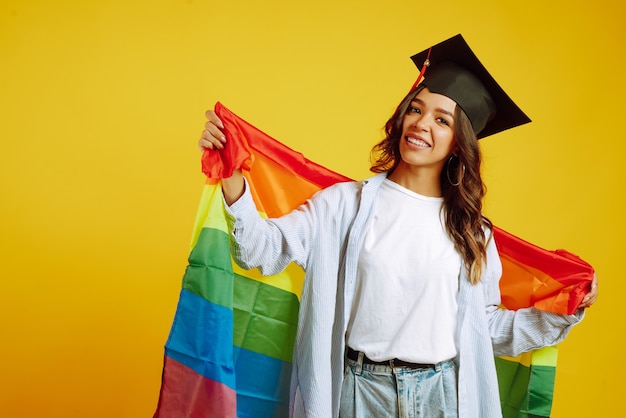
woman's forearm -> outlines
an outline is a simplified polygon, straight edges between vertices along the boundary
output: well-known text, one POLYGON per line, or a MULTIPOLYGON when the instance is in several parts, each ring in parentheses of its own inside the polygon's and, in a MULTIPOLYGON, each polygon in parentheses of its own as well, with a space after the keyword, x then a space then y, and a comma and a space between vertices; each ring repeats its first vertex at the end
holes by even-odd
POLYGON ((243 195, 245 188, 244 180, 242 173, 240 169, 234 171, 232 176, 228 178, 221 179, 222 187, 224 198, 226 202, 229 206, 235 202, 243 195))

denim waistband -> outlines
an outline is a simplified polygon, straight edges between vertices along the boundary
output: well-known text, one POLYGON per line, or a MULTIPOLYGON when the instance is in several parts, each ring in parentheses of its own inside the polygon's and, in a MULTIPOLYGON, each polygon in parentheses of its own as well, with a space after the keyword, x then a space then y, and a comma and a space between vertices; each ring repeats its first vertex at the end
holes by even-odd
POLYGON ((444 368, 454 365, 454 360, 452 359, 433 364, 413 363, 397 359, 393 359, 382 361, 375 361, 370 359, 362 352, 355 351, 348 346, 346 353, 347 360, 358 366, 367 369, 375 370, 379 372, 387 371, 392 374, 394 368, 395 369, 400 368, 418 370, 434 370, 438 371, 444 368))

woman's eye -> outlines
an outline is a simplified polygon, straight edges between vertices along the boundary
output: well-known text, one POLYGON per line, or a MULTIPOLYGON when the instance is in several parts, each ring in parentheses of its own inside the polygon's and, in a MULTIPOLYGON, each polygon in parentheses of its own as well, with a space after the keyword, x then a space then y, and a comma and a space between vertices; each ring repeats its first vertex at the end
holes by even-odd
POLYGON ((438 118, 438 121, 442 124, 448 126, 450 126, 450 124, 446 119, 442 118, 438 118))
POLYGON ((409 107, 409 113, 420 113, 420 110, 418 108, 414 107, 410 106, 412 107, 409 107))

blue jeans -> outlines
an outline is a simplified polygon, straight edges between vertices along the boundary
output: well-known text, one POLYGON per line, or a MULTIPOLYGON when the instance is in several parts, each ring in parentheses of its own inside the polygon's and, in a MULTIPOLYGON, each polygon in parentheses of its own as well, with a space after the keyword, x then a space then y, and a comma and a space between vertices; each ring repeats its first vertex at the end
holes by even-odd
POLYGON ((441 362, 432 368, 418 369, 403 367, 391 367, 387 365, 374 365, 366 364, 346 358, 345 362, 344 379, 341 393, 340 418, 383 418, 388 417, 409 418, 458 418, 457 395, 457 371, 454 361, 441 362))

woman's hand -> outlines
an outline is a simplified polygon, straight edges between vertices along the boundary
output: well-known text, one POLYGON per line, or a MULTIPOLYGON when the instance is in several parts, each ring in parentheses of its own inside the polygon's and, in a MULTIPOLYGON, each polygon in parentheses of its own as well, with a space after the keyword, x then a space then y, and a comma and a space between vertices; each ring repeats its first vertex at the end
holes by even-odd
MULTIPOLYGON (((226 145, 226 138, 223 132, 224 126, 220 119, 214 111, 209 110, 205 113, 207 120, 205 123, 205 129, 202 131, 201 138, 198 143, 200 150, 222 150, 226 145)), ((221 178, 222 190, 227 205, 230 205, 239 199, 243 194, 245 190, 245 186, 242 171, 236 168, 230 178, 221 178)))
POLYGON ((577 308, 588 308, 595 303, 598 297, 598 277, 594 272, 594 277, 591 283, 589 292, 583 299, 581 303, 577 308))
POLYGON ((201 138, 198 143, 200 150, 204 151, 205 149, 212 150, 217 150, 224 149, 226 138, 222 131, 224 127, 222 122, 215 112, 212 110, 208 110, 205 114, 207 119, 204 130, 202 131, 201 138))

